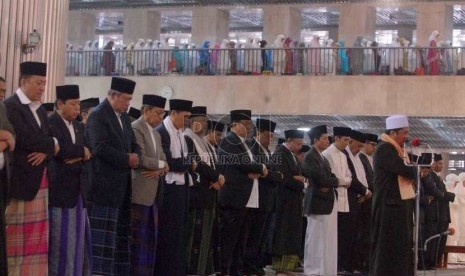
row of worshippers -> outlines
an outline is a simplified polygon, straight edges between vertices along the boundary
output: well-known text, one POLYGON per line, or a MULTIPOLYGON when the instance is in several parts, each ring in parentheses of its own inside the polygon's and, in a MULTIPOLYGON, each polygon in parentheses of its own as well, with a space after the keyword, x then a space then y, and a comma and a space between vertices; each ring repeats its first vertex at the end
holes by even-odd
MULTIPOLYGON (((12 126, 5 140, 10 150, 14 148, 8 168, 9 205, 5 212, 6 232, 6 252, 9 270, 27 275, 175 275, 220 273, 224 275, 264 275, 262 255, 271 255, 274 269, 281 271, 294 270, 303 255, 305 274, 336 275, 338 271, 367 270, 368 261, 370 205, 373 165, 370 161, 378 137, 342 127, 333 128, 334 143, 330 145, 326 126, 313 127, 308 133, 312 146, 300 162, 299 157, 305 132, 294 130, 285 131, 286 139, 272 154, 268 148, 277 123, 261 118, 257 120, 253 139, 248 138, 253 129, 251 110, 232 110, 230 130, 223 140, 220 136, 225 125, 207 122, 206 107, 192 107, 192 101, 170 100, 170 114, 163 120, 166 99, 155 95, 143 95, 142 116, 131 124, 127 111, 136 85, 132 80, 113 78, 107 98, 90 113, 84 126, 76 121, 79 111, 79 88, 75 86, 57 87, 57 111, 47 118, 39 100, 44 92, 46 64, 27 62, 21 65, 21 84, 16 93, 5 101, 7 116, 12 126), (308 221, 302 255, 302 216, 308 221), (184 129, 187 116, 190 127, 184 129), (16 146, 12 140, 13 132, 16 136, 16 146)), ((386 129, 399 129, 394 121, 386 129)))

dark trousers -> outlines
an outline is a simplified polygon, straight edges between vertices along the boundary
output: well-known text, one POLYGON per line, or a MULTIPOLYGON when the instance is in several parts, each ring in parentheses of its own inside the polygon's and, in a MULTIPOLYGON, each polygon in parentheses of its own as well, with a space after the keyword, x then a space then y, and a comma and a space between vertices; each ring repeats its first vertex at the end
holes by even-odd
POLYGON ((260 247, 262 242, 265 238, 265 228, 267 220, 269 213, 262 210, 256 209, 250 209, 247 221, 248 227, 248 233, 245 233, 242 237, 243 241, 241 241, 245 244, 244 265, 244 271, 246 274, 257 275, 264 275, 264 272, 262 268, 260 257, 260 247))
POLYGON ((273 251, 273 242, 275 226, 275 214, 275 212, 268 213, 267 218, 265 223, 265 227, 262 240, 260 252, 261 258, 261 267, 264 267, 268 265, 272 265, 273 251))
POLYGON ((0 170, 0 275, 8 275, 7 268, 8 268, 7 264, 6 245, 6 238, 5 227, 6 229, 5 220, 5 214, 7 198, 7 186, 6 175, 5 170, 0 170))
POLYGON ((221 209, 221 218, 220 233, 222 254, 221 259, 221 273, 224 275, 238 275, 244 269, 245 241, 247 240, 250 222, 251 221, 250 217, 252 213, 250 208, 240 208, 240 209, 222 206, 221 209))
POLYGON ((159 224, 157 248, 157 256, 155 266, 155 276, 186 276, 186 244, 187 212, 188 188, 184 185, 164 184, 163 191, 163 199, 159 208, 159 216, 158 218, 159 224))
POLYGON ((352 272, 353 270, 357 236, 357 220, 359 213, 360 205, 357 209, 350 205, 350 212, 346 213, 340 212, 338 214, 338 270, 352 272))
MULTIPOLYGON (((440 265, 441 256, 443 255, 447 240, 447 236, 443 235, 430 241, 427 245, 427 249, 425 253, 425 264, 426 268, 434 268, 440 265)), ((447 230, 449 226, 448 222, 427 221, 425 224, 424 239, 425 240, 430 237, 439 233, 441 233, 447 230)))

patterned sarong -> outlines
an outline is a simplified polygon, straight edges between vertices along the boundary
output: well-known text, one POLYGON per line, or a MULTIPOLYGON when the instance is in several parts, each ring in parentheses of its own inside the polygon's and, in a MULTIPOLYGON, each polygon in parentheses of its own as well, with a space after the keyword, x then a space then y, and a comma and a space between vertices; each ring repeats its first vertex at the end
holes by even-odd
POLYGON ((49 261, 49 276, 84 276, 91 275, 91 242, 89 222, 86 209, 83 206, 83 202, 82 197, 79 197, 76 206, 72 208, 57 208, 51 207, 49 211, 50 213, 50 238, 49 261))
POLYGON ((205 275, 209 275, 215 272, 213 258, 213 242, 212 238, 214 217, 215 217, 214 208, 210 209, 193 209, 189 210, 188 219, 188 246, 187 250, 188 268, 188 274, 205 275))
POLYGON ((9 275, 22 276, 48 276, 48 239, 49 233, 48 210, 48 182, 45 170, 44 172, 39 190, 35 198, 31 201, 16 200, 12 199, 5 213, 7 228, 6 227, 8 264, 9 275))
POLYGON ((131 213, 131 227, 132 231, 131 248, 131 275, 146 276, 154 276, 154 270, 156 254, 157 235, 158 225, 158 212, 157 205, 147 206, 136 204, 132 204, 131 213))
POLYGON ((130 209, 129 204, 125 203, 120 208, 116 208, 97 205, 89 202, 88 209, 88 214, 91 228, 92 250, 92 273, 99 275, 120 275, 125 276, 130 275, 130 250, 129 246, 130 238, 130 209))

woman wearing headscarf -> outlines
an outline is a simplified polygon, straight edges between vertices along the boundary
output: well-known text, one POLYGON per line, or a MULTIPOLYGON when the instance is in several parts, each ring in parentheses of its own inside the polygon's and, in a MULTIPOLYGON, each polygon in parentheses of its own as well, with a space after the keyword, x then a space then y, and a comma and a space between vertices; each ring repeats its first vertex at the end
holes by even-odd
POLYGON ((203 44, 202 48, 200 51, 200 67, 202 68, 199 68, 198 74, 205 74, 209 75, 210 73, 210 55, 209 51, 210 43, 209 41, 205 41, 203 44))
POLYGON ((252 42, 251 48, 252 58, 252 73, 255 74, 260 74, 261 71, 260 70, 261 65, 260 64, 260 48, 259 44, 258 39, 254 38, 252 42))
POLYGON ((131 42, 127 48, 126 51, 126 66, 127 70, 126 74, 129 75, 134 75, 134 50, 135 46, 134 42, 131 42))
MULTIPOLYGON (((451 222, 449 226, 455 229, 455 235, 447 236, 447 245, 457 246, 459 240, 460 230, 458 226, 461 218, 458 216, 459 208, 458 198, 459 194, 456 194, 457 200, 449 204, 450 212, 451 222)), ((448 192, 457 193, 456 188, 459 182, 459 177, 455 174, 451 173, 446 176, 445 181, 446 189, 448 192)), ((457 253, 448 253, 448 262, 457 262, 457 253)), ((461 230, 465 232, 465 229, 461 230)))
POLYGON ((151 75, 155 73, 154 70, 154 53, 152 50, 154 42, 150 39, 147 39, 145 44, 143 54, 142 54, 144 62, 144 66, 141 69, 145 71, 145 74, 151 75))
POLYGON ((292 39, 288 37, 285 41, 283 47, 284 47, 285 57, 285 63, 284 74, 286 75, 290 75, 294 74, 293 69, 293 58, 294 60, 293 51, 289 48, 291 47, 292 39))
POLYGON ((119 75, 123 75, 125 70, 126 54, 126 50, 125 52, 126 46, 122 45, 118 45, 116 46, 115 47, 115 57, 116 55, 115 64, 115 73, 117 73, 119 75))
POLYGON ((273 72, 275 74, 280 74, 283 72, 284 66, 283 66, 285 58, 283 47, 285 38, 285 36, 281 34, 279 35, 278 35, 274 42, 271 46, 271 48, 273 48, 272 56, 273 72))
POLYGON ((211 71, 213 75, 219 74, 220 56, 220 52, 221 44, 219 43, 215 43, 215 44, 212 51, 211 52, 210 56, 211 60, 211 71))
POLYGON ((350 62, 353 75, 360 75, 364 73, 363 69, 364 59, 364 51, 362 43, 363 39, 363 37, 361 36, 357 36, 356 40, 353 45, 353 47, 350 52, 351 62, 350 62))
POLYGON ((230 69, 229 51, 228 48, 229 40, 225 39, 223 39, 221 45, 220 44, 219 61, 219 73, 222 74, 228 74, 230 69))
POLYGON ((230 64, 230 74, 234 74, 233 75, 237 74, 237 51, 235 47, 235 43, 234 41, 230 41, 228 44, 229 51, 228 49, 230 64))
POLYGON ((431 34, 429 38, 429 48, 427 54, 427 65, 428 67, 429 75, 439 75, 439 65, 441 57, 440 51, 437 47, 437 39, 439 36, 439 32, 436 30, 431 33, 431 34))
POLYGON ((115 56, 112 50, 113 50, 114 42, 110 40, 104 48, 104 51, 101 65, 104 69, 104 73, 106 77, 112 75, 115 70, 115 56))
POLYGON ((350 69, 349 65, 349 61, 345 47, 345 42, 342 40, 341 39, 338 43, 339 45, 339 49, 337 50, 338 54, 339 67, 340 69, 339 74, 342 75, 346 75, 348 74, 350 69))
POLYGON ((92 61, 91 56, 92 46, 92 42, 91 40, 87 40, 85 44, 84 43, 83 56, 84 54, 83 59, 84 64, 83 65, 84 69, 83 69, 85 73, 83 75, 85 74, 86 76, 90 74, 90 69, 92 61))
POLYGON ((244 73, 252 73, 253 71, 253 52, 252 47, 253 49, 252 43, 253 45, 253 39, 252 37, 248 37, 244 46, 244 53, 243 57, 244 61, 244 73))
POLYGON ((307 73, 307 74, 318 75, 321 73, 320 64, 321 66, 321 59, 320 38, 318 35, 314 35, 310 44, 309 47, 307 58, 307 62, 309 66, 307 73))
POLYGON ((304 72, 304 51, 305 45, 303 42, 295 41, 294 41, 292 46, 294 49, 294 72, 299 75, 302 75, 304 72))
POLYGON ((381 54, 379 51, 378 47, 378 43, 375 41, 373 41, 370 46, 372 47, 373 54, 374 64, 374 70, 377 74, 378 73, 380 68, 379 69, 381 62, 381 54))
POLYGON ((365 73, 370 72, 370 73, 374 71, 375 66, 374 65, 374 58, 373 51, 370 47, 370 45, 373 43, 370 41, 365 40, 367 39, 363 39, 362 42, 362 46, 364 49, 363 51, 364 53, 363 72, 365 73))
POLYGON ((96 76, 100 74, 101 62, 102 57, 100 52, 99 46, 99 42, 96 40, 94 40, 92 44, 93 44, 90 55, 91 59, 89 74, 89 75, 94 76, 96 76))
POLYGON ((145 44, 145 40, 143 39, 139 39, 136 44, 134 48, 134 62, 135 72, 139 74, 145 67, 144 52, 145 44))

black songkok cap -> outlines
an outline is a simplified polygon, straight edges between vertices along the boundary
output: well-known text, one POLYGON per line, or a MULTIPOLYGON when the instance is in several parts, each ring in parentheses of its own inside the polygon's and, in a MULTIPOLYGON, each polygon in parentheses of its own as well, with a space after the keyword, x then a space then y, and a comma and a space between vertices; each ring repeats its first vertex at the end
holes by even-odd
POLYGON ((135 88, 136 82, 133 81, 125 78, 117 77, 112 77, 111 86, 111 90, 115 90, 116 91, 127 94, 133 94, 135 88))
POLYGON ((191 112, 192 107, 193 103, 192 101, 180 99, 171 99, 170 101, 169 99, 170 107, 170 111, 174 111, 172 110, 178 111, 182 111, 191 112))
POLYGON ((264 119, 256 119, 256 126, 257 130, 266 131, 268 131, 274 133, 276 126, 276 122, 270 120, 264 119))
POLYGON ((442 156, 439 152, 439 154, 435 153, 434 156, 434 161, 439 161, 443 160, 442 156))
POLYGON ((305 153, 309 151, 311 149, 310 146, 306 145, 302 145, 301 150, 300 148, 299 153, 305 153))
POLYGON ((418 164, 425 165, 431 165, 432 161, 432 153, 422 153, 420 157, 419 156, 418 164))
POLYGON ((41 105, 45 110, 45 111, 49 112, 53 112, 54 110, 54 105, 55 107, 54 103, 44 103, 41 105))
POLYGON ((378 135, 367 133, 365 133, 366 141, 371 142, 373 142, 378 143, 378 135))
POLYGON ((95 107, 95 106, 99 105, 100 101, 99 98, 87 98, 89 99, 82 100, 80 103, 80 110, 82 110, 95 107))
POLYGON ((277 145, 282 145, 285 141, 285 139, 283 138, 278 138, 277 145))
POLYGON ((142 104, 144 105, 156 107, 165 109, 164 108, 166 103, 166 98, 157 95, 145 94, 143 96, 142 104))
POLYGON ((131 118, 136 119, 140 118, 141 116, 141 111, 138 109, 131 107, 130 108, 128 112, 128 114, 131 118))
POLYGON ((327 126, 325 125, 318 125, 320 126, 313 127, 308 133, 308 135, 311 140, 315 138, 319 137, 323 134, 327 134, 327 126))
POLYGON ((231 111, 230 112, 231 122, 233 122, 243 120, 251 120, 252 115, 251 114, 251 110, 233 110, 231 111))
POLYGON ((210 130, 222 132, 224 131, 225 125, 223 123, 216 121, 209 120, 207 123, 208 126, 207 129, 210 130))
POLYGON ((47 64, 46 63, 38 62, 33 62, 27 61, 29 62, 24 62, 20 64, 20 71, 21 75, 31 75, 46 76, 47 66, 47 64))
POLYGON ((191 110, 191 118, 194 117, 201 116, 206 117, 207 115, 207 107, 205 106, 193 106, 191 110))
POLYGON ((362 143, 364 143, 366 142, 366 138, 365 134, 362 133, 362 132, 355 130, 351 130, 350 137, 352 139, 358 141, 362 143))
POLYGON ((298 130, 287 130, 283 133, 285 133, 285 138, 288 139, 294 139, 292 138, 303 139, 304 137, 304 131, 298 130))
POLYGON ((350 136, 351 132, 351 128, 345 127, 334 127, 333 130, 333 136, 350 136))
POLYGON ((71 99, 78 99, 80 98, 79 87, 78 85, 65 85, 61 86, 56 86, 56 96, 57 100, 65 101, 71 99))

